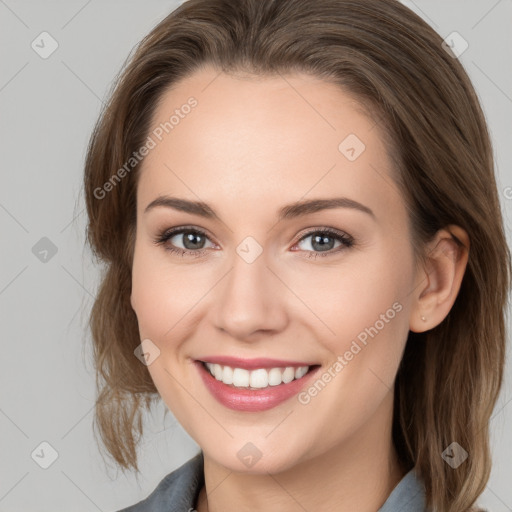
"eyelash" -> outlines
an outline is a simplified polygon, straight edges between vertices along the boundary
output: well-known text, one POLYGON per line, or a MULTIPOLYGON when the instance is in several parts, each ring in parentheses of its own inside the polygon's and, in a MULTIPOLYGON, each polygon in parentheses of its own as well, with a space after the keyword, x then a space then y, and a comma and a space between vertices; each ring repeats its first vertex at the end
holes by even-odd
MULTIPOLYGON (((194 233, 208 238, 207 234, 200 229, 185 226, 183 227, 161 231, 154 241, 155 245, 163 245, 165 250, 183 256, 189 255, 196 257, 202 255, 207 249, 192 250, 182 249, 166 244, 169 239, 179 234, 186 233, 194 233)), ((312 235, 318 234, 323 235, 327 235, 341 242, 343 246, 327 251, 320 252, 310 251, 305 251, 309 253, 308 258, 316 259, 319 257, 326 257, 333 256, 344 250, 351 248, 355 243, 353 238, 346 234, 330 228, 323 228, 310 231, 303 235, 294 245, 296 245, 305 239, 312 235)))

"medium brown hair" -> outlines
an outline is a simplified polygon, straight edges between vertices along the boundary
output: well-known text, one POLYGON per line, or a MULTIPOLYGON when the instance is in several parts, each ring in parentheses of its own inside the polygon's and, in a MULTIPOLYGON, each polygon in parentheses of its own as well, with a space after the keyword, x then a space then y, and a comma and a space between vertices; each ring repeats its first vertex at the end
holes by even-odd
POLYGON ((427 23, 397 0, 188 0, 165 18, 142 40, 116 80, 109 99, 92 134, 86 158, 84 182, 88 217, 87 239, 95 255, 105 264, 101 285, 90 315, 98 396, 94 417, 104 446, 120 468, 138 470, 136 448, 143 431, 141 413, 159 395, 146 368, 133 354, 140 341, 137 320, 130 304, 132 262, 136 217, 136 190, 140 163, 113 183, 113 176, 146 141, 156 106, 167 88, 206 64, 226 73, 241 71, 264 77, 301 71, 337 84, 378 120, 397 174, 394 178, 401 190, 409 213, 414 249, 419 261, 425 262, 425 246, 440 229, 454 223, 467 231, 470 241, 469 260, 457 299, 447 317, 437 327, 421 334, 410 332, 395 383, 393 440, 403 467, 417 469, 425 484, 427 505, 441 512, 467 511, 483 491, 490 475, 489 421, 502 384, 506 345, 505 318, 511 272, 510 253, 506 241, 495 179, 492 147, 483 112, 473 87, 461 63, 442 47, 442 39, 427 23), (467 460, 454 470, 440 455, 454 440, 470 454, 467 460), (110 180, 109 193, 97 193, 110 180))

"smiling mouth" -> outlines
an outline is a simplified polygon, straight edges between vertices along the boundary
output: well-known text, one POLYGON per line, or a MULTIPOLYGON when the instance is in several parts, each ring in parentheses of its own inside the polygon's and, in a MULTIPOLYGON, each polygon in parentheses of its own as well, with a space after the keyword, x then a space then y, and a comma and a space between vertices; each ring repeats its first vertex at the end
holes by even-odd
POLYGON ((225 384, 234 388, 245 389, 262 389, 287 384, 293 381, 303 378, 306 374, 320 366, 320 365, 261 368, 251 370, 224 365, 200 361, 206 370, 217 380, 225 384))

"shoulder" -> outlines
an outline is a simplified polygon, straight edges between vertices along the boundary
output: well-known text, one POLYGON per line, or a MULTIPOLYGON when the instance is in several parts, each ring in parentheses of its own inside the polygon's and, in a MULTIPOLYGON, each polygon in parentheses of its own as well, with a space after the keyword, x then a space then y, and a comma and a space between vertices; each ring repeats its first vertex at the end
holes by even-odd
MULTIPOLYGON (((403 476, 402 480, 397 484, 382 507, 377 512, 395 512, 399 510, 410 512, 432 512, 432 508, 427 508, 426 503, 426 494, 424 481, 414 467, 403 476)), ((476 503, 473 507, 467 510, 467 512, 492 512, 488 509, 483 507, 476 503)))
POLYGON ((143 500, 133 505, 116 512, 174 512, 179 510, 181 512, 194 508, 200 490, 204 482, 203 465, 203 455, 201 451, 199 454, 192 458, 175 470, 164 477, 150 495, 143 500))
POLYGON ((426 512, 425 488, 423 481, 413 467, 408 473, 404 475, 402 479, 393 490, 386 501, 377 512, 393 512, 397 510, 406 510, 409 512, 426 512))

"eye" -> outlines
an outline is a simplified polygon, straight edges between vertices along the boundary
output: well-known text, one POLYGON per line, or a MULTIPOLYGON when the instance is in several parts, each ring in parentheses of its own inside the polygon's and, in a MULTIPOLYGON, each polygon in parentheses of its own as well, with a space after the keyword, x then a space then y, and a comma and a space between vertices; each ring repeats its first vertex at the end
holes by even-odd
MULTIPOLYGON (((322 228, 307 232, 293 247, 303 244, 302 248, 307 254, 308 258, 316 258, 320 256, 324 257, 336 254, 345 249, 352 247, 354 244, 354 239, 349 235, 330 228, 322 228), (309 243, 304 243, 308 238, 312 238, 309 243), (333 249, 337 241, 339 244, 335 250, 333 249)), ((181 255, 200 256, 206 252, 205 244, 209 239, 205 232, 196 228, 184 226, 184 227, 170 229, 160 233, 154 241, 155 244, 164 246, 165 250, 181 255), (181 238, 182 247, 175 246, 181 238), (176 241, 172 241, 176 237, 176 241)))
POLYGON ((204 251, 204 243, 208 238, 205 232, 196 228, 188 227, 182 227, 175 229, 167 230, 160 234, 154 242, 158 245, 163 245, 166 250, 182 255, 191 255, 196 256, 201 255, 204 251), (184 247, 183 248, 177 247, 175 242, 170 243, 173 238, 180 240, 184 247))
POLYGON ((339 253, 340 251, 353 246, 354 244, 354 239, 350 236, 346 234, 330 228, 323 228, 315 231, 309 231, 306 235, 302 237, 296 245, 303 243, 303 248, 309 253, 306 257, 311 258, 324 257, 339 253), (336 250, 333 250, 336 242, 340 242, 336 250), (311 241, 304 243, 303 242, 311 238, 311 241))

